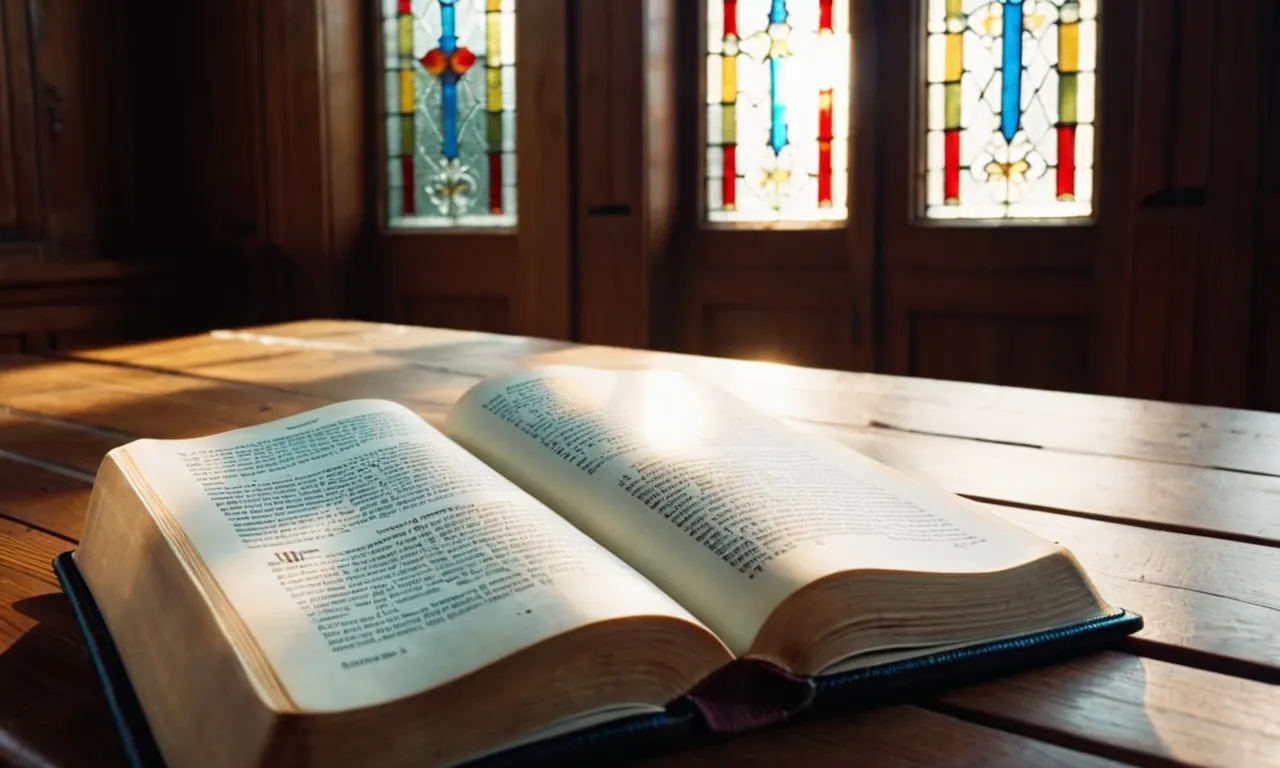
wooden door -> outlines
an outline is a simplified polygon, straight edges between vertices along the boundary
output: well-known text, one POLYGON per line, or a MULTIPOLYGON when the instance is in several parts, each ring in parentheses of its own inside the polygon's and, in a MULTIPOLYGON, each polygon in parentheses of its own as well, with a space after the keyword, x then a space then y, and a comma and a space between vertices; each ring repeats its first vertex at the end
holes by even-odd
POLYGON ((1102 0, 934 0, 886 6, 881 77, 883 368, 891 373, 1243 406, 1246 390, 1249 287, 1257 138, 1258 51, 1261 4, 1255 0, 1179 3, 1102 0), (1002 77, 1011 65, 1021 70, 1015 82, 1002 77))
POLYGON ((766 4, 707 0, 678 6, 678 200, 665 275, 668 294, 654 331, 658 344, 693 353, 775 361, 830 368, 869 368, 873 360, 872 263, 876 209, 875 72, 876 35, 872 3, 864 0, 827 0, 766 4))
POLYGON ((883 193, 881 254, 884 310, 882 369, 896 374, 1075 390, 1115 389, 1107 374, 1123 366, 1124 319, 1116 314, 1133 230, 1131 184, 1139 3, 1121 2, 936 0, 893 4, 884 14, 884 52, 880 69, 883 193), (1016 66, 1020 77, 1008 82, 1002 75, 1016 66))
POLYGON ((378 289, 382 317, 405 323, 568 338, 572 332, 568 128, 568 0, 384 0, 377 5, 377 150, 378 289))

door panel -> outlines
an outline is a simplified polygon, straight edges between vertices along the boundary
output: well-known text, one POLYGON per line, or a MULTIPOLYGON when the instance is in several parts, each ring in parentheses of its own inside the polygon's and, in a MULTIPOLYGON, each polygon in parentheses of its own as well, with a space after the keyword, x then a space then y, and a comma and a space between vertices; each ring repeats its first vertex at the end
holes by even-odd
POLYGON ((379 20, 378 144, 379 291, 381 312, 392 321, 471 327, 478 322, 491 331, 568 338, 572 331, 567 78, 568 21, 566 0, 461 0, 454 7, 432 2, 382 2, 379 20), (456 51, 450 46, 448 28, 457 38, 456 51))

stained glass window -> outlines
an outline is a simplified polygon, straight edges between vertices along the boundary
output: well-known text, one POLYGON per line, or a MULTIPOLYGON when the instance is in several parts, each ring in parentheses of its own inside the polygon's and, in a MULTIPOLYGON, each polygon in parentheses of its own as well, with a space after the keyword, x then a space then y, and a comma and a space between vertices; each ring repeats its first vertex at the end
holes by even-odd
POLYGON ((705 169, 707 219, 714 222, 758 222, 840 220, 847 217, 850 38, 847 0, 707 0, 706 142, 705 169))
POLYGON ((382 0, 385 74, 388 225, 412 227, 510 227, 516 223, 515 92, 515 0, 382 0))
POLYGON ((1087 216, 1092 212, 1095 84, 1098 0, 927 0, 927 55, 926 216, 933 218, 975 219, 1029 217, 1050 218, 1087 216))

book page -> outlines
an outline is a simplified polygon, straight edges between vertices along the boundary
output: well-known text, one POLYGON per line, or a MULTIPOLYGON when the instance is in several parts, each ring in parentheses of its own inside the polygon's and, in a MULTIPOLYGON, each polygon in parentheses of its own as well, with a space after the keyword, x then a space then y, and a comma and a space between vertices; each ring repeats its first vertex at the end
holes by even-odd
POLYGON ((326 711, 371 705, 437 686, 544 639, 593 622, 638 614, 693 617, 630 567, 399 404, 366 399, 330 406, 256 427, 189 441, 136 441, 126 449, 164 505, 181 526, 270 661, 295 704, 305 711, 326 711))
POLYGON ((1054 545, 1009 524, 958 497, 920 485, 893 470, 827 439, 804 433, 711 385, 668 371, 616 371, 550 366, 481 382, 449 414, 446 432, 630 563, 705 622, 737 655, 745 652, 769 613, 792 592, 825 576, 856 568, 960 573, 1008 567, 1053 550, 1054 545))

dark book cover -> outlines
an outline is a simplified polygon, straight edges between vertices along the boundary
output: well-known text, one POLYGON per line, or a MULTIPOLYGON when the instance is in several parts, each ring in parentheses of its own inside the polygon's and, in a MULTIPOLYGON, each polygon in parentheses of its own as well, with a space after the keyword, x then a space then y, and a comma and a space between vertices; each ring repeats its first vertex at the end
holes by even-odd
MULTIPOLYGON (((1103 648, 1143 627, 1142 617, 1126 610, 1117 614, 1058 629, 1007 640, 979 644, 851 671, 808 678, 797 676, 763 661, 741 660, 714 673, 660 713, 611 722, 515 748, 475 761, 478 766, 570 765, 627 762, 803 720, 812 720, 901 702, 1103 648)), ((52 566, 71 603, 127 757, 134 768, 159 768, 165 764, 101 615, 69 552, 56 556, 52 566)))

